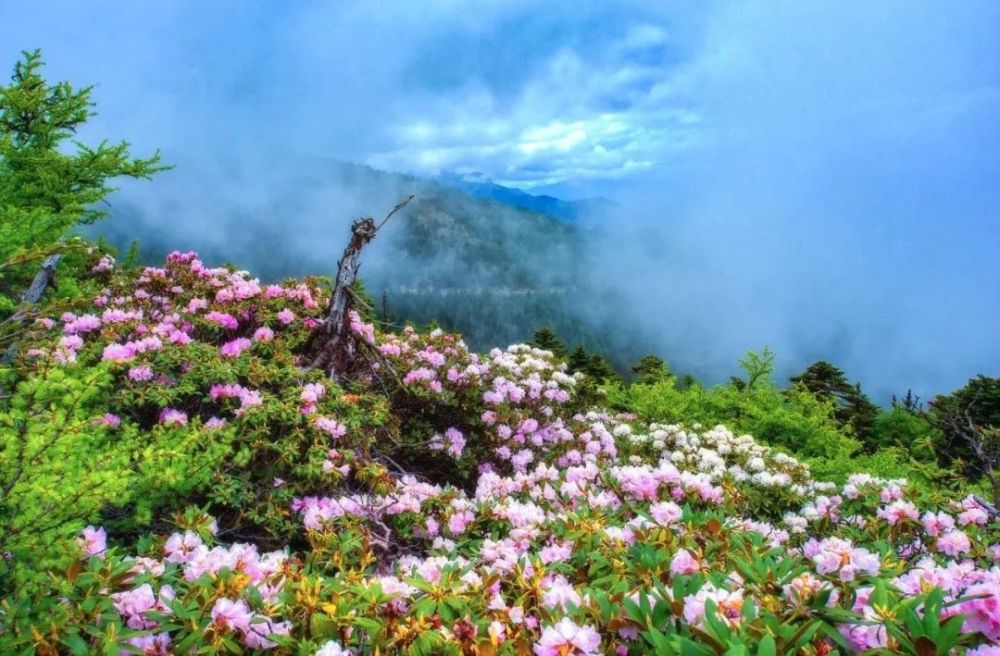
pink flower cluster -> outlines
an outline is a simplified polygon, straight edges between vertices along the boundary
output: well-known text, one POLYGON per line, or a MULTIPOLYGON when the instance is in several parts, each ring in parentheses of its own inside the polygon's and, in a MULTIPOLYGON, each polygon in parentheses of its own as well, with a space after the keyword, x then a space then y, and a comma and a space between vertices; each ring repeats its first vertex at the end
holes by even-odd
POLYGON ((237 415, 241 415, 246 412, 249 408, 261 405, 263 403, 262 394, 258 391, 249 389, 238 384, 216 384, 211 386, 209 396, 215 401, 228 398, 234 398, 240 400, 240 407, 237 411, 237 415))

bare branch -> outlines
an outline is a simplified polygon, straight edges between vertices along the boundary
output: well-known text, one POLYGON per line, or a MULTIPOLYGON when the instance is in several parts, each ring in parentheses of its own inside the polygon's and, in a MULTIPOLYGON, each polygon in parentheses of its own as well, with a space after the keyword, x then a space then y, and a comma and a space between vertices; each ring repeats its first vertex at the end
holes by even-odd
POLYGON ((382 228, 389 220, 392 216, 402 209, 410 202, 415 198, 415 195, 411 195, 402 201, 399 202, 386 216, 382 221, 376 228, 376 232, 382 228))

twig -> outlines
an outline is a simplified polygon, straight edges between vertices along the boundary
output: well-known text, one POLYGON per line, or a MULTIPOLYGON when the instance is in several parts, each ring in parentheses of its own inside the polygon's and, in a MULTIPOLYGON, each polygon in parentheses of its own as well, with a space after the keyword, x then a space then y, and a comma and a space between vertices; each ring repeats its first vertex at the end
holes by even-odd
POLYGON ((980 496, 978 495, 973 495, 973 500, 977 503, 993 518, 1000 517, 1000 510, 999 510, 980 496))
POLYGON ((389 220, 392 216, 402 209, 411 201, 415 198, 415 195, 411 195, 405 199, 401 201, 390 211, 382 221, 376 228, 376 232, 382 228, 389 220))

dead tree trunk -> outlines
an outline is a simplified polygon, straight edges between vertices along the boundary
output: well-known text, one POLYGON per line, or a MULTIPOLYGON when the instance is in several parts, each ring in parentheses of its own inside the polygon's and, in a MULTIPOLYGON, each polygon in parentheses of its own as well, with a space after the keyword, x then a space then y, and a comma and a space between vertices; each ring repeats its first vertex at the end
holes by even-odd
MULTIPOLYGON (((15 324, 22 323, 27 319, 29 307, 37 304, 50 286, 54 286, 56 269, 63 256, 59 254, 52 254, 45 259, 42 266, 21 298, 21 307, 4 323, 15 324)), ((15 358, 17 351, 17 344, 15 340, 6 350, 0 360, 0 364, 10 364, 15 358)))
POLYGON ((390 218, 413 199, 412 195, 395 206, 378 225, 371 217, 362 218, 352 223, 351 238, 338 263, 337 272, 325 320, 314 336, 316 357, 308 368, 323 367, 334 380, 341 377, 352 370, 359 345, 356 337, 351 331, 349 313, 353 309, 355 298, 353 288, 361 263, 360 259, 362 248, 371 241, 390 218))

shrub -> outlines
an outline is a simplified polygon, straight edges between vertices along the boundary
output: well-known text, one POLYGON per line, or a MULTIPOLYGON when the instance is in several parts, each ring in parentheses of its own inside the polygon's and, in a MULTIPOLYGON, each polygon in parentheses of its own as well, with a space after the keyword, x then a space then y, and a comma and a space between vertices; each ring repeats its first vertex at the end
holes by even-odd
MULTIPOLYGON (((4 500, 3 512, 46 538, 31 544, 15 534, 8 558, 8 594, 0 606, 0 653, 237 653, 267 651, 292 654, 759 654, 870 651, 983 654, 1000 635, 999 525, 973 497, 909 487, 903 480, 851 474, 838 484, 821 480, 814 463, 825 462, 838 473, 858 445, 828 428, 829 407, 810 395, 782 394, 769 385, 753 357, 746 385, 678 390, 670 382, 605 388, 606 400, 636 408, 639 415, 605 408, 584 376, 568 374, 549 352, 522 345, 475 355, 455 336, 441 331, 384 333, 355 313, 350 323, 366 366, 358 379, 335 382, 310 367, 309 343, 327 292, 320 280, 263 287, 244 272, 206 268, 193 254, 172 253, 164 267, 118 272, 96 264, 96 307, 38 321, 19 367, 11 420, 23 437, 4 437, 5 453, 28 447, 22 492, 4 500), (699 422, 721 415, 768 434, 769 447, 742 431, 672 420, 679 408, 699 422), (47 497, 54 486, 29 484, 35 473, 80 495, 47 497), (777 446, 793 445, 811 455, 802 461, 777 446)), ((870 465, 891 471, 899 461, 876 454, 870 465)))

